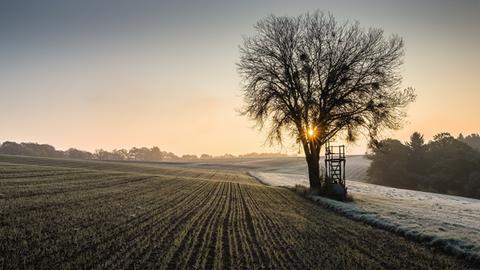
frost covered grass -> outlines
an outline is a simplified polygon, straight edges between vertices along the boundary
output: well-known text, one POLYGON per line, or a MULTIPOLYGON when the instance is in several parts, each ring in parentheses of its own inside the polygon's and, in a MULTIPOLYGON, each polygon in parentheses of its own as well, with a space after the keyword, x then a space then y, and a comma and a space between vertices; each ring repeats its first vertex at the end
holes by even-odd
MULTIPOLYGON (((475 261, 480 263, 480 200, 461 197, 386 187, 354 181, 347 181, 348 191, 354 198, 354 202, 341 202, 318 196, 314 196, 310 198, 324 206, 351 218, 400 234, 410 239, 443 249, 449 253, 475 261)), ((259 172, 250 173, 263 183, 274 186, 283 186, 308 185, 308 178, 303 175, 282 174, 259 172)))

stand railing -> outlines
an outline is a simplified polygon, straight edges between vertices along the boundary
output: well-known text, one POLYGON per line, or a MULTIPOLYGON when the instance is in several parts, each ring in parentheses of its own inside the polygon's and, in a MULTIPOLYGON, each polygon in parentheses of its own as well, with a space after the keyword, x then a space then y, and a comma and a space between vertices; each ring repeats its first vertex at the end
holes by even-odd
POLYGON ((334 183, 339 184, 345 187, 345 165, 346 161, 345 156, 345 145, 335 146, 331 146, 330 143, 327 143, 325 153, 325 169, 326 177, 330 179, 334 183))

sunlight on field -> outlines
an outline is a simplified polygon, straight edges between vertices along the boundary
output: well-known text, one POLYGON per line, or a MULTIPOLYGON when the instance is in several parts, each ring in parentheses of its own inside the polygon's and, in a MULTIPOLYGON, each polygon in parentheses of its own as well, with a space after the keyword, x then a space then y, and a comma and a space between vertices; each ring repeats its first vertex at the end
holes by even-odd
POLYGON ((226 171, 154 166, 119 163, 0 156, 0 269, 27 268, 100 268, 121 269, 144 268, 218 269, 231 268, 316 268, 320 265, 347 269, 358 268, 422 269, 437 268, 469 268, 453 258, 437 254, 432 262, 432 251, 401 238, 347 219, 312 204, 289 190, 264 186, 243 173, 226 171), (382 262, 374 258, 372 254, 383 258, 382 262), (415 258, 405 264, 404 258, 415 258))

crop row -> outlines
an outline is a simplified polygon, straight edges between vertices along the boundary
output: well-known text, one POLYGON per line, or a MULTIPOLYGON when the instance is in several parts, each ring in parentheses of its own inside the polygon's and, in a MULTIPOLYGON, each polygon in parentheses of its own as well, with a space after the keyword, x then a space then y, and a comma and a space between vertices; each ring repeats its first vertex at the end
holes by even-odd
POLYGON ((44 165, 18 165, 2 163, 0 169, 0 269, 30 268, 35 269, 70 269, 74 268, 101 269, 210 269, 251 268, 290 269, 334 268, 341 269, 389 269, 468 268, 469 266, 385 232, 357 223, 336 215, 309 202, 286 189, 251 184, 252 180, 247 175, 239 176, 235 172, 171 169, 166 174, 154 173, 138 173, 135 167, 132 172, 121 172, 106 165, 110 169, 92 170, 81 164, 80 168, 44 165), (216 180, 204 180, 209 177, 216 180))
MULTIPOLYGON (((6 165, 6 164, 19 166, 26 165, 34 165, 32 170, 45 170, 45 173, 53 172, 57 169, 59 173, 66 170, 74 169, 78 171, 81 169, 92 170, 129 173, 137 173, 164 176, 170 176, 185 179, 199 179, 217 181, 225 181, 249 184, 259 184, 250 177, 241 173, 224 170, 202 169, 194 169, 169 166, 161 163, 125 162, 115 162, 91 160, 58 159, 52 158, 30 157, 24 157, 0 155, 0 164, 6 165)), ((25 172, 19 171, 20 175, 25 172)), ((2 172, 0 168, 0 177, 2 172)))

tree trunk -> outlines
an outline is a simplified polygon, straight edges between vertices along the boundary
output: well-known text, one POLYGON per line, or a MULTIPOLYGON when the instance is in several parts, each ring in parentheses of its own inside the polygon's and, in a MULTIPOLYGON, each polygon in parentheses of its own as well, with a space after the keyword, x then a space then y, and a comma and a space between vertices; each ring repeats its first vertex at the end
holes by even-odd
POLYGON ((312 151, 312 153, 306 153, 306 159, 308 167, 309 178, 310 190, 313 192, 319 192, 321 189, 320 167, 319 160, 320 155, 319 154, 319 150, 320 146, 319 145, 317 151, 312 151))

